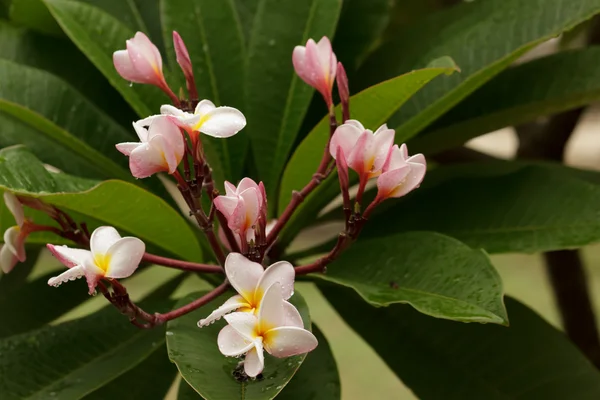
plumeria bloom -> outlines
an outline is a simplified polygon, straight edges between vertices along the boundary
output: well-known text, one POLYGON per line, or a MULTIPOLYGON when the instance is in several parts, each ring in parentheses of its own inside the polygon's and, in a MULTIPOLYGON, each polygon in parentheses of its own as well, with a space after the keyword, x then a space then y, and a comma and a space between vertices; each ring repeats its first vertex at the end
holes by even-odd
POLYGON ((70 248, 66 246, 57 246, 50 244, 46 245, 54 256, 70 269, 56 277, 51 278, 47 283, 51 286, 58 286, 65 282, 85 276, 90 294, 93 294, 100 279, 105 278, 127 278, 136 270, 145 252, 145 245, 140 239, 133 237, 121 237, 114 227, 104 226, 96 229, 92 234, 90 240, 90 250, 70 248))
POLYGON ((169 119, 165 117, 160 117, 152 120, 148 129, 138 123, 134 122, 133 126, 141 142, 129 142, 117 144, 116 148, 122 153, 129 156, 129 164, 132 175, 137 178, 143 178, 148 177, 158 172, 166 172, 171 173, 175 172, 184 155, 184 140, 180 128, 169 119))
POLYGON ((382 200, 388 198, 396 198, 401 197, 418 187, 424 178, 426 171, 426 162, 425 157, 421 154, 417 154, 409 157, 406 144, 402 144, 400 148, 396 145, 394 145, 391 155, 383 168, 383 172, 377 180, 378 192, 378 200, 382 200))
POLYGON ((9 273, 18 262, 23 262, 26 260, 25 241, 30 231, 26 227, 26 220, 24 214, 23 208, 17 197, 13 194, 9 192, 4 192, 4 201, 7 207, 12 214, 15 220, 17 225, 11 227, 6 230, 4 234, 4 244, 0 249, 0 267, 4 273, 9 273))
POLYGON ((149 84, 157 86, 164 90, 168 86, 165 80, 162 70, 162 59, 158 49, 143 32, 137 32, 133 38, 126 41, 127 50, 120 50, 113 53, 113 63, 118 73, 125 79, 136 83, 149 84))
POLYGON ((276 357, 283 358, 312 351, 318 344, 316 337, 302 326, 287 326, 281 286, 276 282, 268 287, 262 298, 259 310, 257 314, 238 312, 223 316, 229 324, 220 331, 217 339, 219 350, 226 356, 239 356, 245 353, 244 366, 245 373, 251 377, 256 377, 264 368, 264 357, 263 350, 276 357))
POLYGON ((230 253, 225 262, 225 272, 231 286, 239 293, 229 299, 206 318, 199 321, 198 325, 202 327, 210 324, 233 311, 247 312, 254 315, 259 311, 261 302, 268 288, 277 282, 281 292, 283 312, 286 318, 286 324, 293 326, 303 326, 301 317, 296 308, 286 300, 293 295, 295 271, 291 264, 285 261, 280 261, 273 264, 265 270, 260 264, 249 260, 239 253, 230 253))
POLYGON ((313 39, 309 39, 306 46, 296 46, 293 52, 292 59, 295 70, 301 79, 321 93, 329 108, 332 104, 332 88, 335 80, 337 59, 332 50, 331 43, 327 37, 323 37, 317 44, 313 39))
POLYGON ((368 179, 375 177, 381 174, 383 167, 389 157, 393 144, 395 132, 393 129, 389 129, 386 124, 382 125, 376 132, 364 128, 362 124, 356 120, 349 120, 337 128, 331 139, 329 150, 331 155, 335 160, 338 148, 340 148, 349 167, 357 172, 363 185, 365 184, 368 179))
POLYGON ((250 242, 254 237, 254 230, 257 223, 266 206, 266 198, 263 183, 258 184, 250 178, 245 178, 240 181, 237 187, 229 182, 225 182, 226 195, 217 196, 214 201, 215 206, 225 217, 228 223, 228 227, 242 238, 250 242))
MULTIPOLYGON (((163 105, 160 110, 161 114, 167 116, 180 127, 186 130, 194 142, 197 140, 198 132, 217 138, 226 138, 234 135, 246 126, 246 121, 245 116, 238 110, 234 108, 225 106, 217 107, 209 100, 203 100, 198 103, 195 109, 194 113, 185 112, 171 105, 163 105)), ((151 116, 139 122, 143 124, 159 116, 151 116)))

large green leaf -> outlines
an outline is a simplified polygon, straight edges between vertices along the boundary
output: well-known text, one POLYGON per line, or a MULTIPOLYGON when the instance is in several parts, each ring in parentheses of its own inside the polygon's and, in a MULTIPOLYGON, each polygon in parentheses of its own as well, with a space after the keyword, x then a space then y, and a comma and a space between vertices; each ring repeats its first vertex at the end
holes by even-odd
POLYGON ((400 126, 396 139, 399 144, 413 136, 515 60, 536 45, 569 29, 600 12, 600 0, 529 0, 487 0, 464 3, 434 14, 398 35, 397 39, 382 46, 365 64, 358 75, 364 78, 363 87, 382 79, 387 79, 400 73, 424 66, 432 59, 446 55, 452 57, 461 68, 462 73, 449 79, 438 80, 417 95, 390 120, 390 127, 400 126))
POLYGON ((36 158, 23 147, 14 147, 0 150, 0 189, 6 190, 42 199, 46 203, 51 204, 68 211, 73 211, 93 218, 128 232, 148 242, 186 259, 200 260, 201 250, 194 233, 184 218, 162 199, 130 183, 114 180, 105 181, 98 184, 94 181, 48 172, 36 158))
MULTIPOLYGON (((365 90, 351 97, 351 104, 352 118, 360 120, 367 128, 375 130, 381 125, 412 96, 430 81, 441 74, 448 74, 458 69, 451 59, 445 57, 434 61, 430 68, 414 71, 379 84, 365 90)), ((329 127, 327 118, 324 118, 307 136, 296 150, 286 167, 280 189, 278 207, 279 213, 283 212, 291 198, 293 190, 299 190, 310 181, 319 164, 329 137, 329 127)), ((307 219, 314 218, 320 209, 339 193, 337 186, 337 177, 334 176, 327 180, 300 206, 287 228, 281 243, 287 243, 307 219)), ((341 110, 338 105, 337 111, 341 110)))
POLYGON ((348 290, 330 286, 320 288, 330 302, 351 327, 365 339, 388 365, 419 398, 425 400, 439 400, 487 399, 494 400, 519 399, 565 399, 592 400, 600 397, 600 374, 566 337, 528 308, 514 300, 506 299, 511 322, 510 328, 492 325, 463 324, 426 317, 403 305, 395 305, 385 308, 372 308, 348 290))
POLYGON ((246 95, 248 126, 246 130, 250 136, 258 173, 266 185, 267 193, 272 196, 276 193, 278 181, 313 94, 313 90, 295 75, 291 59, 294 46, 304 44, 309 37, 318 40, 325 35, 331 37, 335 29, 341 7, 341 0, 314 0, 308 1, 286 0, 260 0, 253 24, 247 63, 246 95))
POLYGON ((129 324, 126 318, 111 306, 87 317, 0 340, 0 392, 5 400, 46 399, 52 398, 63 399, 80 398, 95 390, 139 364, 164 343, 164 330, 159 328, 148 330, 139 329, 129 324))
POLYGON ((158 89, 149 85, 131 85, 118 74, 113 66, 112 55, 114 51, 125 48, 125 42, 133 36, 137 27, 131 28, 107 12, 97 7, 74 0, 43 0, 53 16, 67 35, 101 72, 106 76, 109 81, 122 95, 137 113, 142 117, 157 113, 161 104, 168 101, 166 96, 158 89))
POLYGON ((132 135, 63 81, 48 73, 4 60, 0 60, 0 115, 2 134, 0 138, 0 147, 16 144, 26 144, 44 161, 63 170, 93 177, 116 177, 133 180, 126 169, 127 159, 117 152, 113 145, 120 142, 130 141, 132 135))
MULTIPOLYGON (((245 50, 241 24, 237 16, 233 0, 224 0, 216 2, 212 0, 163 0, 161 4, 165 41, 171 60, 175 63, 175 55, 172 43, 172 33, 175 29, 182 37, 186 44, 191 58, 200 99, 209 99, 216 104, 235 107, 245 112, 243 91, 244 85, 244 74, 245 50)), ((204 136, 203 141, 213 168, 218 160, 221 167, 219 172, 227 179, 234 181, 240 178, 248 145, 248 138, 244 131, 226 140, 204 136)))
POLYGON ((319 343, 317 348, 308 354, 303 364, 290 382, 277 397, 278 400, 339 400, 341 396, 340 380, 336 363, 326 338, 316 325, 313 325, 312 329, 319 343))
POLYGON ((519 124, 546 115, 588 104, 600 98, 600 71, 595 67, 600 61, 600 46, 585 49, 563 52, 529 62, 507 70, 480 88, 435 123, 428 132, 418 136, 409 144, 410 151, 433 153, 460 145, 472 138, 507 126, 519 124))
POLYGON ((475 176, 452 176, 444 178, 444 167, 431 173, 429 179, 437 183, 429 188, 421 188, 370 220, 363 235, 367 237, 382 237, 393 232, 405 230, 428 230, 440 232, 455 237, 475 248, 482 248, 489 252, 536 252, 578 247, 600 240, 600 186, 583 181, 571 171, 557 166, 553 168, 526 164, 509 173, 501 167, 497 173, 491 168, 486 171, 474 172, 475 176), (436 175, 442 175, 442 179, 437 179, 436 175))
POLYGON ((394 303, 408 303, 421 312, 435 317, 468 322, 487 322, 507 324, 507 318, 502 299, 503 291, 501 279, 484 251, 472 249, 452 238, 432 232, 408 232, 375 239, 361 240, 354 244, 327 268, 327 274, 315 275, 325 280, 353 288, 368 302, 376 306, 387 306, 394 303))
MULTIPOLYGON (((232 293, 226 293, 203 307, 180 318, 170 321, 167 326, 167 343, 169 356, 176 365, 184 379, 204 398, 208 400, 226 400, 233 399, 252 400, 273 399, 292 378, 306 356, 302 355, 281 359, 277 359, 265 353, 265 368, 262 374, 262 379, 240 382, 235 379, 233 373, 239 363, 238 358, 228 358, 222 355, 218 349, 216 342, 218 333, 226 323, 222 320, 201 329, 197 327, 197 321, 206 316, 230 297, 232 293)), ((299 294, 295 294, 290 300, 298 309, 302 316, 306 327, 310 327, 310 322, 307 305, 299 294)), ((178 305, 183 305, 203 295, 205 293, 194 293, 181 300, 178 305)))

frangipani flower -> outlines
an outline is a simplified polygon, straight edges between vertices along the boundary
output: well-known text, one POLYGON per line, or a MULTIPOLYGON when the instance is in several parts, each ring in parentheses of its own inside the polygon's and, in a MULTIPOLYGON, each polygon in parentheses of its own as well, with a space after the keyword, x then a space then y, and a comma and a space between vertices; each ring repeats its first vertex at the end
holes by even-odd
POLYGON ((409 157, 406 144, 402 144, 400 148, 396 145, 394 145, 391 155, 383 168, 383 172, 377 180, 378 192, 377 199, 396 198, 401 197, 418 187, 424 178, 426 171, 426 162, 425 157, 421 154, 417 154, 409 157))
POLYGON ((113 53, 113 63, 118 73, 125 79, 132 82, 155 85, 163 89, 168 87, 162 71, 162 59, 159 51, 156 47, 145 34, 141 32, 137 32, 133 38, 126 41, 127 49, 117 51, 113 53))
MULTIPOLYGON (((180 127, 187 131, 194 142, 197 138, 198 132, 217 138, 226 138, 234 135, 246 126, 246 121, 245 116, 238 110, 234 108, 225 106, 217 107, 209 100, 203 100, 198 103, 193 114, 188 112, 183 111, 171 105, 163 105, 160 110, 162 115, 167 116, 180 127)), ((138 122, 147 125, 147 121, 159 117, 157 116, 151 116, 138 122)))
POLYGON ((50 244, 46 245, 54 256, 70 269, 56 277, 51 278, 47 283, 51 286, 58 286, 65 282, 85 276, 90 294, 93 294, 99 280, 103 278, 114 278, 118 279, 129 277, 137 268, 145 252, 145 245, 140 239, 133 237, 121 237, 114 227, 104 226, 96 229, 92 234, 90 240, 90 250, 70 248, 66 246, 57 246, 50 244))
POLYGON ((332 137, 329 149, 332 156, 335 160, 339 147, 345 157, 348 167, 354 170, 358 173, 363 185, 369 179, 377 176, 381 174, 383 167, 389 157, 393 144, 395 132, 393 129, 389 129, 386 124, 380 126, 374 134, 370 129, 365 129, 359 121, 355 120, 349 120, 337 128, 332 137))
POLYGON ((266 205, 266 198, 263 183, 258 184, 250 178, 245 178, 240 181, 237 187, 229 182, 225 182, 226 195, 217 196, 214 201, 215 207, 224 215, 227 220, 229 228, 246 240, 251 240, 254 236, 254 229, 260 216, 266 205))
POLYGON ((133 126, 141 142, 128 142, 117 144, 116 147, 120 152, 130 157, 129 162, 131 172, 134 177, 139 178, 149 177, 155 173, 164 171, 171 173, 175 172, 184 155, 184 149, 185 143, 179 127, 166 117, 153 118, 150 122, 150 126, 147 130, 139 123, 134 122, 133 126))
POLYGON ((25 241, 29 233, 28 229, 24 229, 26 221, 24 215, 23 207, 16 196, 9 192, 4 192, 4 201, 7 207, 12 214, 15 220, 17 225, 11 227, 6 230, 4 234, 4 244, 0 249, 0 268, 5 273, 9 273, 18 262, 23 262, 26 260, 25 241))
POLYGON ((280 285, 284 314, 286 318, 286 324, 293 326, 303 326, 300 315, 294 306, 286 300, 293 295, 295 271, 291 264, 285 261, 280 261, 273 264, 265 270, 260 264, 249 260, 239 253, 230 253, 227 257, 225 263, 225 273, 231 285, 239 294, 232 297, 214 311, 206 318, 199 321, 199 327, 207 326, 232 311, 240 311, 255 314, 259 311, 260 305, 264 295, 269 287, 276 282, 280 285))
POLYGON ((239 356, 245 353, 244 370, 249 377, 256 377, 264 368, 264 357, 263 350, 276 357, 282 358, 305 353, 312 351, 318 344, 316 337, 302 326, 287 326, 281 286, 276 282, 268 287, 263 297, 257 314, 238 312, 223 316, 229 324, 220 331, 218 338, 218 345, 220 352, 226 356, 239 356))
POLYGON ((317 44, 313 39, 309 39, 306 46, 296 46, 293 51, 292 60, 296 72, 302 80, 319 91, 324 98, 328 106, 332 106, 332 88, 335 80, 337 59, 332 50, 331 43, 327 37, 323 37, 317 44))

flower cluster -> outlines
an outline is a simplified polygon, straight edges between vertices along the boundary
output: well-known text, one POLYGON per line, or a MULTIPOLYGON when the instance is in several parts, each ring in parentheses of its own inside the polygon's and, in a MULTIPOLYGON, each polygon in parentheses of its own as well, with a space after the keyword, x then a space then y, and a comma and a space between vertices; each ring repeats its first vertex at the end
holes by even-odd
POLYGON ((39 200, 6 192, 4 199, 17 224, 4 233, 4 245, 0 250, 0 266, 6 274, 20 261, 25 261, 25 240, 29 234, 39 231, 52 232, 76 244, 81 248, 47 244, 48 250, 69 269, 48 281, 52 287, 85 276, 90 294, 98 290, 136 326, 150 328, 195 310, 232 288, 238 293, 197 323, 201 328, 223 318, 227 323, 217 337, 218 348, 226 356, 244 356, 244 370, 249 377, 256 377, 264 368, 264 350, 276 357, 286 357, 311 351, 317 346, 317 339, 304 325, 301 315, 289 300, 293 294, 295 275, 320 272, 356 239, 374 208, 385 199, 403 196, 419 186, 427 170, 424 155, 409 156, 406 145, 394 145, 395 132, 384 124, 374 132, 350 117, 350 100, 348 80, 343 65, 338 63, 328 38, 324 37, 318 43, 310 39, 305 46, 298 46, 293 50, 292 63, 298 75, 321 94, 327 106, 331 128, 329 142, 319 166, 311 181, 294 196, 278 219, 268 223, 268 204, 264 184, 245 177, 236 185, 224 181, 225 193, 220 195, 212 179, 212 170, 204 155, 201 134, 219 138, 229 138, 245 128, 246 119, 240 110, 198 99, 192 63, 182 38, 174 31, 173 40, 177 61, 184 75, 189 98, 183 99, 174 94, 163 74, 161 53, 145 34, 139 32, 126 43, 126 49, 114 52, 114 67, 124 79, 137 83, 155 85, 171 98, 172 103, 160 106, 160 113, 132 123, 140 142, 116 143, 117 150, 128 157, 131 174, 137 178, 146 178, 157 173, 167 173, 175 178, 180 194, 206 237, 218 265, 195 263, 149 254, 141 240, 133 237, 121 237, 114 227, 102 226, 89 233, 84 223, 76 223, 68 214, 39 200), (278 235, 300 204, 336 167, 344 201, 345 231, 340 233, 337 244, 329 253, 310 264, 295 267, 285 261, 277 261, 264 269, 265 259, 277 260, 281 252, 276 247, 278 235), (142 261, 189 271, 224 274, 226 278, 222 284, 203 297, 168 313, 147 313, 130 300, 126 289, 118 280, 131 276, 142 261), (23 205, 45 212, 58 226, 37 225, 25 217, 23 205), (361 202, 368 180, 377 178, 378 195, 362 213, 361 202), (358 191, 353 205, 350 197, 349 168, 358 174, 358 191), (342 110, 342 123, 338 124, 333 102, 333 84, 336 83, 342 110), (201 196, 208 196, 210 210, 205 212, 201 196))

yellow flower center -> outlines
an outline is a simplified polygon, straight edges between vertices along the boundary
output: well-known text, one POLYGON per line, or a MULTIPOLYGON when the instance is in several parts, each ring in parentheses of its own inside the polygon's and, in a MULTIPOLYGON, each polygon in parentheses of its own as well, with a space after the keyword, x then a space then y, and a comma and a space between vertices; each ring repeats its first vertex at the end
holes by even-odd
POLYGON ((105 272, 107 272, 111 259, 111 255, 109 254, 96 254, 94 257, 94 261, 97 266, 105 272))
POLYGON ((199 131, 203 124, 209 119, 209 114, 202 116, 198 122, 193 126, 193 130, 195 131, 199 131))

